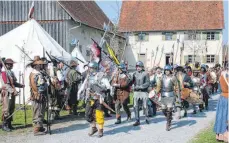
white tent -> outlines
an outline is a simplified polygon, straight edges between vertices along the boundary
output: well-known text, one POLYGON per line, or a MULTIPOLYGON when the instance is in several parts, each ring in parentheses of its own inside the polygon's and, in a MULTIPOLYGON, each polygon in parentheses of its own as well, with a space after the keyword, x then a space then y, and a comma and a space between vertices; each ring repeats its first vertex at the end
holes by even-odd
MULTIPOLYGON (((28 57, 24 58, 25 56, 23 52, 17 47, 19 47, 25 51, 32 59, 37 55, 41 57, 45 56, 46 57, 45 51, 46 51, 52 55, 58 57, 62 57, 66 59, 71 59, 71 55, 64 50, 43 28, 33 19, 31 19, 25 23, 0 37, 0 53, 1 57, 9 58, 13 59, 16 63, 14 66, 13 70, 17 78, 19 79, 19 72, 24 73, 25 73, 25 92, 26 100, 28 99, 30 95, 29 82, 29 78, 28 78, 31 71, 31 69, 27 69, 25 70, 24 66, 30 62, 30 59, 28 57)), ((19 102, 18 98, 16 99, 17 103, 19 102)))

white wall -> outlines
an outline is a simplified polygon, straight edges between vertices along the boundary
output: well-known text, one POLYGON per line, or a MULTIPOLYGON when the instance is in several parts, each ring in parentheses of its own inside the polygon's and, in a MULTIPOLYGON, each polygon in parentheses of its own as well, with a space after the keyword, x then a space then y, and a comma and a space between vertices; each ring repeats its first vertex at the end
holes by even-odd
MULTIPOLYGON (((166 41, 162 40, 162 32, 150 32, 149 35, 149 40, 140 42, 141 41, 136 41, 135 38, 134 34, 129 34, 129 38, 128 45, 125 51, 125 56, 128 61, 130 65, 135 65, 135 63, 139 60, 138 58, 138 54, 140 53, 145 54, 145 65, 146 69, 147 67, 149 68, 153 67, 154 59, 155 61, 155 66, 159 64, 160 67, 164 67, 166 63, 165 58, 166 54, 168 54, 172 52, 172 48, 174 43, 174 64, 179 64, 184 65, 185 61, 184 60, 184 56, 187 55, 193 55, 193 51, 191 50, 190 50, 189 46, 192 46, 192 41, 188 41, 184 40, 185 34, 184 36, 184 32, 180 31, 182 32, 177 32, 177 38, 179 39, 180 36, 180 42, 178 45, 177 40, 170 41, 166 41), (182 41, 184 41, 184 50, 182 58, 180 58, 181 51, 181 47, 183 47, 182 41), (162 52, 162 48, 164 45, 164 50, 163 55, 162 52), (158 53, 156 50, 158 45, 158 53), (152 56, 152 50, 154 54, 152 56), (160 62, 160 58, 161 56, 161 61, 160 62)), ((222 56, 221 52, 216 52, 217 49, 219 50, 222 43, 222 31, 218 31, 220 32, 219 40, 208 40, 207 42, 208 52, 203 53, 204 55, 209 54, 216 55, 214 54, 219 53, 219 63, 222 63, 222 56)), ((203 41, 194 41, 194 43, 203 46, 205 46, 205 40, 203 41)), ((202 58, 202 52, 198 52, 198 53, 202 58)), ((213 66, 214 64, 213 62, 212 64, 206 63, 210 66, 213 66)))

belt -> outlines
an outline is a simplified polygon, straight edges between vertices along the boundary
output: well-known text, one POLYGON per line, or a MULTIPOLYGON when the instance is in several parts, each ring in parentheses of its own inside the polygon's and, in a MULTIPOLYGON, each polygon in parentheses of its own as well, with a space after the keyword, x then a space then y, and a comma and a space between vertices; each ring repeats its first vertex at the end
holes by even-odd
POLYGON ((173 91, 171 92, 162 92, 162 97, 174 97, 175 96, 173 91))

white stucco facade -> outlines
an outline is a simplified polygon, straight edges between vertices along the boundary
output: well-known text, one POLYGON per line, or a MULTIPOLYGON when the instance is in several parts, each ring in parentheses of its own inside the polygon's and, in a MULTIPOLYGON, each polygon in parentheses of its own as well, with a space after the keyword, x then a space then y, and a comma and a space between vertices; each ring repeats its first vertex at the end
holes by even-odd
POLYGON ((176 33, 173 40, 167 40, 163 39, 163 32, 145 32, 148 36, 147 40, 140 41, 136 40, 136 32, 134 33, 128 34, 128 42, 127 46, 125 50, 125 55, 126 59, 130 65, 134 65, 139 60, 144 62, 146 68, 152 68, 153 66, 157 66, 164 67, 168 63, 168 59, 173 51, 173 58, 174 64, 184 65, 189 56, 194 55, 193 47, 195 47, 195 55, 197 56, 195 60, 208 65, 211 66, 215 65, 216 60, 221 64, 222 62, 222 38, 223 40, 222 34, 222 30, 213 30, 209 31, 205 30, 206 31, 200 31, 201 40, 188 40, 187 35, 185 31, 172 31, 176 33), (215 40, 203 40, 203 33, 207 32, 217 32, 218 36, 215 40), (214 62, 208 60, 210 59, 209 55, 216 55, 210 57, 214 57, 214 62), (184 49, 183 51, 180 49, 184 49), (157 49, 158 46, 158 51, 157 49))

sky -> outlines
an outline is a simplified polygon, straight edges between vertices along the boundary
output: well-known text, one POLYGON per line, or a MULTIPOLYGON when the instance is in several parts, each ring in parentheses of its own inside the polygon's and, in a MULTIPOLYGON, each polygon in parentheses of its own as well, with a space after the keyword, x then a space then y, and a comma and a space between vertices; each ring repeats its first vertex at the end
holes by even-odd
MULTIPOLYGON (((119 14, 122 2, 123 1, 96 1, 96 2, 99 6, 109 18, 112 22, 118 22, 119 14)), ((224 0, 224 19, 225 27, 223 31, 223 38, 224 44, 228 44, 228 29, 229 31, 228 26, 228 2, 229 4, 228 0, 224 0)))

